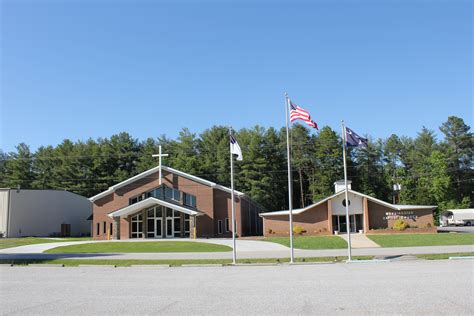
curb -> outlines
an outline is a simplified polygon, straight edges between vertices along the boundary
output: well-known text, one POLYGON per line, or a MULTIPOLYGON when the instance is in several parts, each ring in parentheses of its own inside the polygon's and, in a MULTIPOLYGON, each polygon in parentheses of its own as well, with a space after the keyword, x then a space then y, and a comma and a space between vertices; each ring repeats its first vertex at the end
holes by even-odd
POLYGON ((228 266, 261 266, 274 266, 283 265, 280 263, 276 263, 276 262, 274 263, 243 263, 229 264, 228 266))
POLYGON ((143 264, 145 265, 130 265, 130 267, 135 268, 168 268, 171 266, 168 264, 147 264, 149 265, 143 264))
POLYGON ((78 267, 100 267, 111 268, 115 268, 118 266, 114 265, 100 265, 84 264, 79 264, 78 267))
POLYGON ((474 256, 459 256, 455 257, 449 257, 449 260, 467 260, 472 259, 470 260, 474 259, 474 256))
POLYGON ((181 267, 221 267, 224 265, 222 264, 182 264, 181 267))
POLYGON ((0 267, 11 267, 14 265, 12 264, 0 264, 0 267))
POLYGON ((26 266, 31 267, 64 267, 64 264, 29 264, 26 266))
POLYGON ((296 266, 301 265, 313 265, 330 264, 334 264, 338 262, 334 261, 316 261, 314 262, 302 262, 286 263, 288 265, 292 266, 292 265, 296 266))
POLYGON ((356 263, 382 263, 391 262, 391 260, 389 259, 372 259, 368 260, 354 260, 348 261, 350 260, 345 260, 344 262, 349 264, 356 263))

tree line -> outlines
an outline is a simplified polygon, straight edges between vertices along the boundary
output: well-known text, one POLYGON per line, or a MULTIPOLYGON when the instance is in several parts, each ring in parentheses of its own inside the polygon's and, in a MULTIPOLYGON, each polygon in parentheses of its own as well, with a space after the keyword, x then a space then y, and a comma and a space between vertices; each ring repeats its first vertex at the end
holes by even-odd
MULTIPOLYGON (((184 127, 175 140, 162 136, 141 141, 124 132, 105 138, 72 141, 68 139, 56 146, 43 146, 32 152, 27 144, 19 144, 14 152, 6 153, 0 150, 0 187, 32 189, 63 189, 88 197, 105 190, 110 186, 157 165, 157 158, 152 158, 160 144, 169 157, 164 158, 163 164, 229 187, 230 183, 229 131, 226 126, 214 126, 197 135, 184 127)), ((401 184, 401 190, 395 198, 397 203, 438 205, 440 210, 473 206, 473 154, 474 142, 470 127, 459 117, 451 116, 439 128, 444 137, 438 141, 434 131, 423 127, 415 138, 393 135, 385 139, 374 139, 369 137, 369 146, 364 149, 348 149, 348 177, 352 182, 352 189, 389 202, 394 200, 393 184, 401 184)), ((238 191, 243 191, 269 210, 287 209, 286 129, 256 127, 239 129, 234 134, 242 149, 244 160, 235 163, 235 186, 238 191)), ((291 129, 293 197, 295 208, 303 207, 334 193, 333 182, 343 178, 342 143, 340 135, 327 126, 314 133, 302 125, 296 123, 291 129)))

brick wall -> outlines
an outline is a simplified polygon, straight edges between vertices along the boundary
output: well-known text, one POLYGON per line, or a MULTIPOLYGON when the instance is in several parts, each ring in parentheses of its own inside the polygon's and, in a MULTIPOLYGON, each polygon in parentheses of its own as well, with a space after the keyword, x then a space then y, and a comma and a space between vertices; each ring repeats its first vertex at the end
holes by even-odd
POLYGON ((368 201, 369 227, 370 230, 385 229, 392 229, 393 226, 397 218, 401 218, 413 228, 424 229, 433 227, 433 214, 431 210, 423 210, 401 211, 396 211, 388 207, 375 203, 371 201, 368 201))
MULTIPOLYGON (((300 226, 306 231, 303 235, 322 235, 333 234, 329 231, 328 212, 328 202, 325 202, 306 211, 300 214, 293 215, 293 227, 300 226)), ((289 223, 288 214, 283 216, 271 216, 264 218, 264 222, 263 226, 265 230, 264 232, 264 236, 289 236, 289 223), (273 234, 268 234, 270 229, 273 234)))

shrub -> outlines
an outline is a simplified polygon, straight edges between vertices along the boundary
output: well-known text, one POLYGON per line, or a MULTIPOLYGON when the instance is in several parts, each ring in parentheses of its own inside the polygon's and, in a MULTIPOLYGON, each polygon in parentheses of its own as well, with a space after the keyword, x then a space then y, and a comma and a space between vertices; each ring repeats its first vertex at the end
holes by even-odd
POLYGON ((304 228, 298 225, 293 228, 293 233, 298 235, 302 235, 305 231, 306 232, 306 230, 304 230, 304 228))
POLYGON ((400 219, 399 219, 397 220, 396 220, 393 226, 393 229, 397 230, 402 231, 409 227, 408 223, 400 219))
POLYGON ((268 234, 272 234, 273 232, 273 230, 272 229, 268 229, 268 234))
POLYGON ((427 223, 426 227, 429 228, 433 227, 432 226, 432 224, 431 223, 427 223))

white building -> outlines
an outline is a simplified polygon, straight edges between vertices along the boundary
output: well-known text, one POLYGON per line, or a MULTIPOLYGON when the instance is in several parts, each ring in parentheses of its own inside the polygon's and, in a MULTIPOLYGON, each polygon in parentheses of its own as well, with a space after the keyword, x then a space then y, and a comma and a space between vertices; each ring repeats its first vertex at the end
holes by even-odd
POLYGON ((0 189, 0 236, 7 237, 15 237, 38 236, 44 237, 53 236, 90 236, 91 222, 88 218, 92 215, 92 203, 86 198, 76 194, 67 191, 55 190, 34 190, 0 189))

